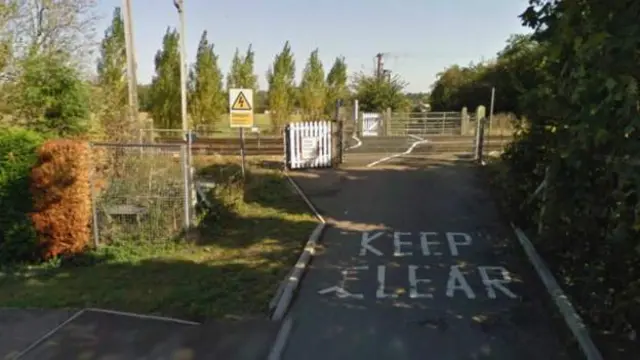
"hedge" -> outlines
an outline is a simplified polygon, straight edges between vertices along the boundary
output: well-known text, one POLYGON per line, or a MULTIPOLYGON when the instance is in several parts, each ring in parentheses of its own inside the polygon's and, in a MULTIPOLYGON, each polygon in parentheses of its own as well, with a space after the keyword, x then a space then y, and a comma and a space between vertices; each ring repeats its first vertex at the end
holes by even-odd
POLYGON ((86 142, 71 140, 52 140, 47 142, 38 150, 38 162, 32 171, 31 182, 31 191, 34 203, 34 211, 31 216, 41 247, 43 260, 49 259, 61 255, 67 255, 81 252, 85 249, 90 237, 91 204, 90 197, 88 155, 88 146, 86 142))
POLYGON ((29 189, 30 183, 30 172, 37 160, 36 150, 45 139, 40 135, 30 130, 9 128, 1 130, 0 137, 0 265, 11 263, 23 262, 37 260, 39 256, 37 237, 28 214, 33 210, 31 197, 29 189))

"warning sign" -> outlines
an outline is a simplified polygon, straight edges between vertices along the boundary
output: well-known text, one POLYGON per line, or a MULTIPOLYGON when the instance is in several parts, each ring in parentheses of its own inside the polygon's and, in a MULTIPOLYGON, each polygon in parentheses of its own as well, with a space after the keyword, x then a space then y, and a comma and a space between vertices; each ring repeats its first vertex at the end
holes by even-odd
POLYGON ((230 122, 230 127, 235 128, 250 128, 254 126, 254 117, 252 104, 253 102, 253 91, 250 89, 229 89, 229 96, 230 122))
POLYGON ((233 104, 231 108, 233 110, 252 110, 251 104, 249 102, 241 90, 233 103, 233 104))

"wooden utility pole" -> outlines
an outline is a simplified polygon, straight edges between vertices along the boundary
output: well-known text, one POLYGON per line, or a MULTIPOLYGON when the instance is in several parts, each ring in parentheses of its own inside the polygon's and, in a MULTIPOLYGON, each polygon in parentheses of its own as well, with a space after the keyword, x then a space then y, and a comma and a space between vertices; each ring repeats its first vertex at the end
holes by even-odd
POLYGON ((377 79, 380 79, 383 75, 383 58, 384 54, 383 53, 380 53, 376 54, 376 67, 375 74, 377 79))
POLYGON ((123 16, 127 64, 128 94, 129 115, 131 123, 137 126, 138 118, 138 109, 137 82, 135 52, 133 37, 133 30, 131 6, 131 0, 123 0, 123 16))

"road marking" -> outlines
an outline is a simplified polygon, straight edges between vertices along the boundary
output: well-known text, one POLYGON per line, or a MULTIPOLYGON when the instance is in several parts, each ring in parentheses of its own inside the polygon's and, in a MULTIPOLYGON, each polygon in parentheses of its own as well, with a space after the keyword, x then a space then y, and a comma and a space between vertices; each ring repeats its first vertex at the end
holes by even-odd
MULTIPOLYGON (((410 232, 393 232, 393 252, 392 256, 397 257, 413 256, 414 254, 411 249, 415 244, 406 238, 415 234, 410 232)), ((444 235, 447 241, 451 256, 459 257, 459 248, 462 246, 471 246, 473 241, 470 234, 459 232, 445 232, 444 235)), ((384 255, 383 251, 375 247, 371 242, 379 238, 387 232, 380 231, 378 232, 363 232, 361 239, 361 248, 359 254, 361 256, 366 256, 369 252, 379 257, 384 255)), ((429 237, 439 236, 438 232, 419 232, 419 244, 422 256, 441 256, 444 254, 438 251, 432 252, 433 248, 442 244, 441 241, 429 240, 429 237)))
POLYGON ((349 297, 359 299, 363 299, 365 295, 361 294, 357 294, 351 293, 341 287, 337 286, 331 286, 331 287, 323 289, 317 292, 322 295, 323 295, 331 293, 335 293, 338 298, 347 298, 349 297))
MULTIPOLYGON (((427 293, 418 293, 418 284, 423 283, 427 284, 433 282, 429 279, 418 279, 416 274, 420 266, 414 265, 408 265, 409 276, 409 280, 410 288, 409 294, 410 298, 414 299, 419 298, 433 298, 433 294, 427 293)), ((430 268, 427 266, 422 266, 426 269, 430 268)))
POLYGON ((469 285, 460 269, 460 265, 451 265, 449 275, 446 287, 447 287, 446 294, 449 297, 453 297, 456 290, 460 290, 464 291, 468 299, 475 299, 476 296, 472 289, 469 285))
MULTIPOLYGON (((431 252, 430 245, 438 245, 441 243, 438 241, 428 241, 428 236, 435 236, 439 234, 435 232, 420 232, 420 236, 421 246, 423 256, 430 256, 431 252)), ((436 252, 432 254, 439 256, 443 254, 440 252, 436 252)))
POLYGON ((378 299, 389 298, 397 298, 399 294, 395 293, 385 293, 385 284, 386 266, 384 265, 379 265, 377 268, 377 275, 378 287, 376 292, 376 296, 378 299))
POLYGON ((464 245, 469 246, 472 242, 471 236, 465 233, 447 232, 446 237, 448 241, 451 255, 454 256, 459 256, 458 247, 460 245, 464 245), (462 242, 456 242, 456 238, 460 238, 461 237, 465 240, 462 242))
POLYGON ((356 144, 345 149, 345 150, 349 150, 357 148, 361 146, 362 146, 362 141, 354 134, 353 133, 352 138, 357 142, 356 144))
POLYGON ((394 243, 394 252, 393 256, 395 257, 410 256, 414 254, 410 251, 404 253, 401 248, 403 246, 412 246, 412 242, 410 241, 402 241, 401 238, 403 236, 409 236, 412 234, 409 232, 394 232, 394 237, 393 235, 394 243))
POLYGON ((410 154, 418 144, 419 145, 426 143, 428 143, 431 141, 421 138, 420 138, 414 135, 410 135, 409 136, 415 138, 413 139, 418 139, 417 141, 411 144, 411 145, 405 152, 392 155, 375 161, 365 166, 368 167, 372 167, 383 162, 390 160, 397 157, 410 154))
POLYGON ((496 290, 498 290, 514 300, 518 297, 506 287, 504 285, 511 282, 511 278, 508 270, 503 267, 499 266, 479 266, 478 268, 482 281, 486 288, 488 297, 492 299, 497 299, 496 290), (489 275, 489 272, 497 272, 501 274, 502 279, 491 278, 489 275))
POLYGON ((361 240, 361 245, 360 256, 365 256, 367 252, 368 251, 378 256, 382 256, 383 254, 381 251, 375 248, 368 243, 384 234, 384 232, 378 232, 371 236, 369 236, 369 232, 363 232, 361 240))

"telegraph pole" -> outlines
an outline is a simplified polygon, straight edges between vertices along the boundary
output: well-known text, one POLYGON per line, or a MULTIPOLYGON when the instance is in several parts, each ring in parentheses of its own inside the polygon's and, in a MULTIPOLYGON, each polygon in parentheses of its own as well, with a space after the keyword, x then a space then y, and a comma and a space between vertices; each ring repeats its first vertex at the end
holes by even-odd
POLYGON ((180 45, 180 76, 181 98, 181 109, 182 131, 188 145, 181 147, 183 163, 184 185, 184 192, 185 200, 184 204, 185 222, 185 229, 190 229, 193 211, 191 206, 192 190, 193 181, 191 171, 191 155, 190 157, 192 137, 188 127, 187 108, 186 75, 186 37, 184 11, 184 0, 173 0, 175 6, 179 14, 180 20, 180 33, 179 37, 180 45))
POLYGON ((179 37, 180 43, 180 69, 181 103, 181 111, 182 129, 186 136, 188 130, 187 107, 186 80, 186 63, 185 59, 186 55, 186 46, 184 8, 184 0, 173 0, 180 17, 180 33, 179 37))
POLYGON ((123 16, 127 64, 128 92, 129 115, 131 123, 137 125, 138 115, 137 77, 136 72, 136 65, 133 35, 133 30, 131 6, 131 0, 123 0, 123 16))
POLYGON ((376 59, 376 78, 379 79, 383 76, 383 53, 379 53, 375 55, 376 59))

